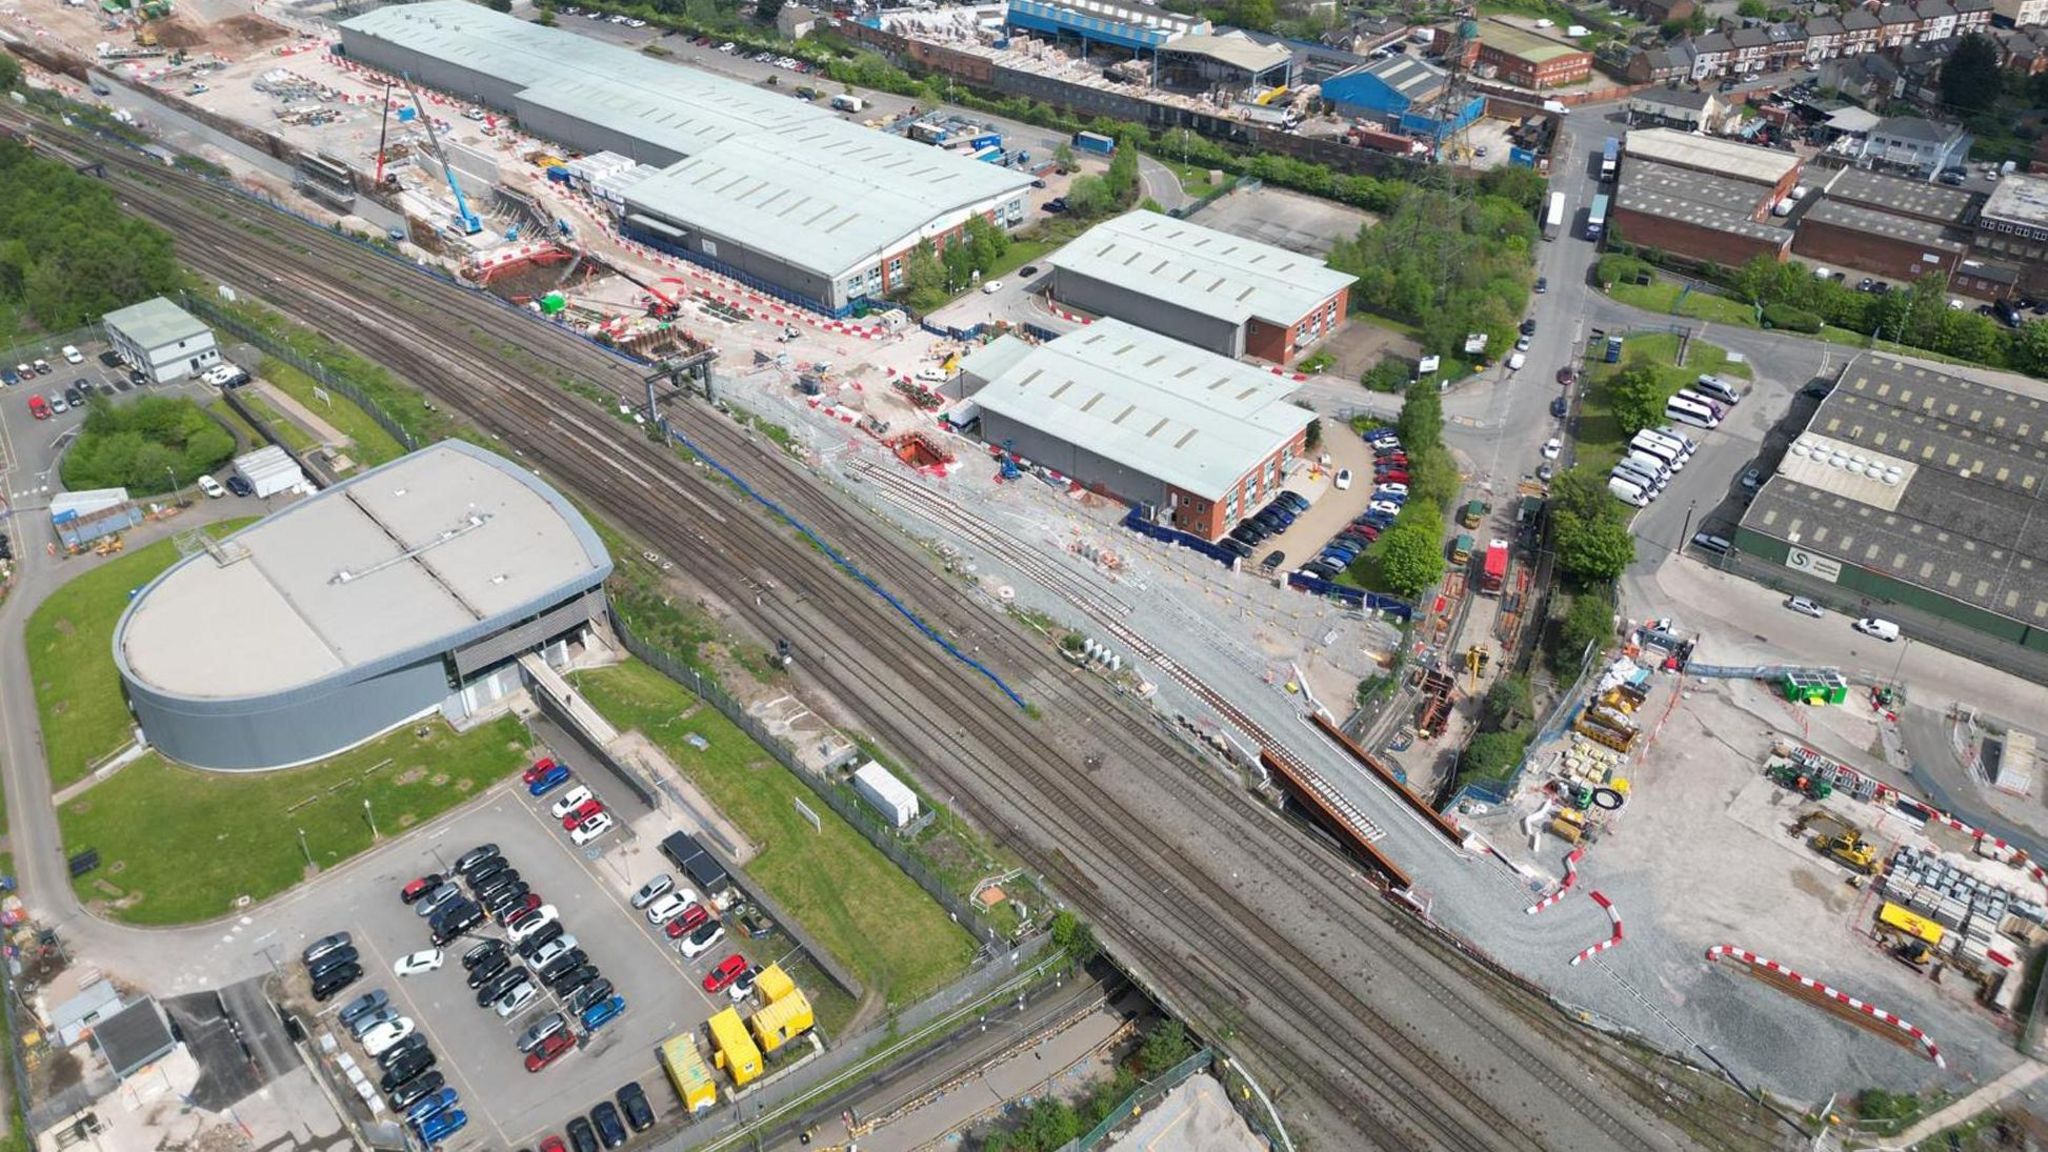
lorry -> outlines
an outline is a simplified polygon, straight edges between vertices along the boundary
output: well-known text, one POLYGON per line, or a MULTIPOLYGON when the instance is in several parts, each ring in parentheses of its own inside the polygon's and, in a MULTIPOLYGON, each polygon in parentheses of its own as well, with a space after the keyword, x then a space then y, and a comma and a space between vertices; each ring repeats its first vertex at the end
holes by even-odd
POLYGON ((861 112, 864 108, 864 101, 856 96, 845 94, 838 94, 831 97, 830 106, 833 110, 856 113, 861 112))
POLYGON ((1504 586, 1509 569, 1509 543, 1505 540, 1496 538, 1489 543, 1484 559, 1479 590, 1483 594, 1498 594, 1504 586))
POLYGON ((1450 561, 1461 568, 1469 563, 1472 551, 1475 546, 1474 538, 1468 534, 1460 534, 1453 540, 1450 551, 1450 561))
POLYGON ((1113 155, 1117 147, 1115 139, 1102 134, 1088 131, 1077 131, 1072 138, 1072 146, 1077 150, 1104 156, 1113 155))

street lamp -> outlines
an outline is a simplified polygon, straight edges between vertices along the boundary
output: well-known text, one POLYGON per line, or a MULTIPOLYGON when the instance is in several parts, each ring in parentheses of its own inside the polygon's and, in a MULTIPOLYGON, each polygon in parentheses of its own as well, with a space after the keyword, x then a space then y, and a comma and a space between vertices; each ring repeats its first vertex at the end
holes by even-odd
POLYGON ((298 838, 309 868, 314 867, 314 861, 307 843, 306 834, 303 828, 299 828, 297 831, 298 838))
POLYGON ((181 487, 176 480, 174 471, 170 466, 166 466, 166 475, 172 482, 172 491, 174 504, 182 504, 182 500, 181 487))
POLYGON ((1899 677, 1902 670, 1903 661, 1912 642, 1911 636, 1902 639, 1902 644, 1898 659, 1895 663, 1895 667, 1891 682, 1895 692, 1898 688, 1900 683, 1899 677))
POLYGON ((375 823, 370 799, 366 797, 363 801, 363 806, 372 834, 373 842, 380 837, 375 823))

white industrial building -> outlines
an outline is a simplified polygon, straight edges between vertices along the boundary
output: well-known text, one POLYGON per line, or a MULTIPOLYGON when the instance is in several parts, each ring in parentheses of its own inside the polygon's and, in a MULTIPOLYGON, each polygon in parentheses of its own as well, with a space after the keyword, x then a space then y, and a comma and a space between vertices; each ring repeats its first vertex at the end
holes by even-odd
MULTIPOLYGON (((629 48, 538 25, 457 0, 432 0, 378 9, 342 23, 342 48, 350 58, 508 113, 529 133, 587 153, 609 153, 660 171, 623 182, 621 230, 629 238, 705 266, 782 299, 836 316, 899 288, 906 255, 923 240, 942 246, 977 215, 1006 227, 1022 222, 1030 174, 869 129, 783 92, 656 60, 629 48)), ((615 170, 592 183, 617 187, 627 172, 615 170)))
POLYGON ((920 808, 917 794, 878 762, 870 760, 854 772, 852 782, 857 793, 896 829, 902 829, 918 816, 920 808))
POLYGON ((103 324, 111 346, 127 362, 144 372, 152 383, 163 384, 198 375, 219 362, 220 353, 211 330, 203 322, 165 298, 157 297, 104 315, 103 324))
POLYGON ((271 445, 234 458, 233 471, 251 485, 254 497, 263 498, 297 489, 310 491, 312 487, 297 461, 280 446, 271 445))

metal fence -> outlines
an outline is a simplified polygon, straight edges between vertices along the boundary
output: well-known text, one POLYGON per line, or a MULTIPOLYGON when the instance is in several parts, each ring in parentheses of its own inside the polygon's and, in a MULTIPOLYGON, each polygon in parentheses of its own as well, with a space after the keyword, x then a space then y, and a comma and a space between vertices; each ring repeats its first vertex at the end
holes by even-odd
POLYGON ((66 366, 55 362, 61 348, 96 342, 104 340, 103 330, 98 323, 81 326, 63 333, 49 335, 36 340, 25 342, 0 352, 0 367, 8 367, 40 358, 52 361, 55 369, 60 370, 66 366))
POLYGON ((39 1119, 51 1120, 56 1117, 39 1117, 31 1110, 28 1073, 22 1056, 21 1031, 17 1021, 16 1010, 17 991, 14 977, 7 965, 0 964, 0 1005, 4 1005, 4 1014, 8 1037, 9 1071, 13 1082, 15 1105, 19 1110, 31 1142, 40 1129, 35 1121, 39 1119))
POLYGON ((1090 1152, 1101 1144, 1114 1129, 1126 1121, 1142 1107, 1147 1106, 1197 1073, 1206 1070, 1212 1063, 1215 1053, 1205 1047, 1160 1076, 1141 1085, 1115 1107, 1091 1130, 1063 1147, 1062 1152, 1090 1152))
POLYGON ((412 433, 351 382, 336 376, 316 361, 308 360, 274 335, 247 323, 203 296, 186 293, 182 298, 183 306, 206 321, 311 377, 321 387, 340 394, 358 406, 409 451, 416 450, 421 446, 412 433))
POLYGON ((689 668, 671 654, 642 642, 614 609, 612 616, 613 628, 629 652, 706 701, 761 746, 930 895, 987 948, 1001 944, 1000 937, 984 916, 906 848, 879 816, 863 808, 856 799, 803 764, 787 740, 768 731, 745 707, 697 670, 689 668))

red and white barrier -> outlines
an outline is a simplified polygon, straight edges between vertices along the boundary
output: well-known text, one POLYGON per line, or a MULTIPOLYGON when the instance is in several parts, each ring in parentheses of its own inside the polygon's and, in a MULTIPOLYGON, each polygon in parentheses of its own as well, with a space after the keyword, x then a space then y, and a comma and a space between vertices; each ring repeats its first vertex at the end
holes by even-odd
POLYGON ((1937 1067, 1945 1068, 1945 1061, 1934 1042, 1919 1028, 1886 1011, 1862 1001, 1828 985, 1805 976, 1773 960, 1734 946, 1717 944, 1706 951, 1706 958, 1711 962, 1723 956, 1730 956, 1754 966, 1787 978, 1897 1029, 1918 1043, 1937 1067))
POLYGON ((1611 936, 1606 940, 1597 943, 1579 952, 1570 962, 1573 966, 1581 965, 1587 959, 1618 946, 1623 941, 1623 928, 1620 916, 1610 899, 1597 889, 1588 894, 1607 914, 1612 926, 1611 936))
POLYGON ((1577 882, 1577 864, 1583 857, 1586 850, 1584 845, 1579 845, 1564 860, 1565 876, 1557 889, 1525 910, 1527 914, 1534 915, 1558 904, 1577 882))

